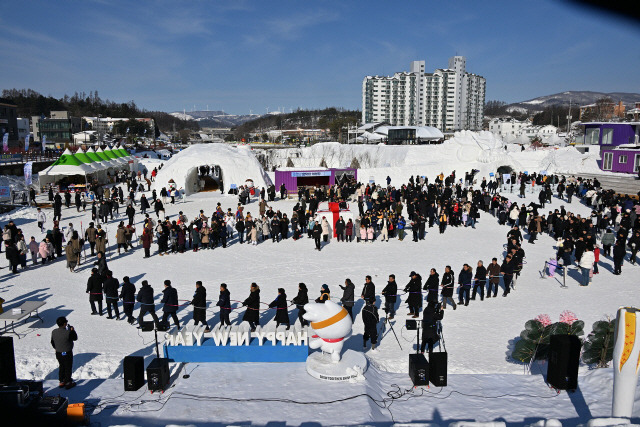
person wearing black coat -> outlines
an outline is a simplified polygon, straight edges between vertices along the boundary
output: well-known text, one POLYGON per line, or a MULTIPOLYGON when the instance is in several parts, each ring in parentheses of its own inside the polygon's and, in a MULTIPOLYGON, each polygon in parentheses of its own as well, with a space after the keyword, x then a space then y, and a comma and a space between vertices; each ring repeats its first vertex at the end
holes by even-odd
POLYGON ((468 306, 472 281, 473 273, 472 269, 469 265, 465 263, 458 277, 458 283, 460 287, 459 293, 458 304, 468 306))
POLYGON ((180 327, 179 320, 177 316, 178 305, 178 294, 176 289, 171 286, 170 280, 165 280, 164 283, 163 297, 161 301, 163 305, 163 315, 161 323, 168 326, 168 321, 169 315, 173 319, 174 323, 179 330, 180 327))
POLYGON ((301 326, 306 326, 309 322, 304 319, 303 316, 306 312, 303 306, 309 302, 308 295, 308 289, 304 283, 299 283, 298 293, 296 297, 294 297, 292 301, 296 306, 298 310, 298 319, 300 322, 301 326))
POLYGON ((502 264, 500 268, 500 272, 502 275, 505 288, 503 295, 505 298, 510 292, 511 282, 513 278, 514 270, 515 266, 511 254, 508 254, 502 264))
POLYGON ((96 268, 97 272, 102 278, 106 278, 106 272, 109 270, 107 265, 107 261, 105 256, 103 252, 98 252, 97 257, 97 261, 93 264, 97 266, 96 268))
POLYGON ((350 316, 353 322, 353 315, 352 311, 355 301, 355 286, 350 279, 346 278, 344 286, 340 285, 340 287, 343 291, 343 295, 341 299, 342 306, 346 309, 350 316))
POLYGON ((148 283, 147 280, 143 280, 142 285, 137 295, 137 302, 140 302, 141 304, 138 320, 139 327, 141 327, 146 313, 150 313, 154 321, 157 330, 160 322, 155 312, 154 294, 153 289, 148 283))
POLYGON ((112 272, 107 270, 106 274, 106 278, 103 284, 103 289, 104 295, 106 299, 106 304, 108 316, 109 320, 113 318, 112 313, 112 307, 115 314, 116 320, 120 320, 119 316, 118 299, 118 292, 119 284, 118 280, 112 277, 112 272))
POLYGON ((86 291, 90 296, 89 299, 92 311, 91 315, 103 315, 102 311, 103 291, 102 287, 103 279, 96 268, 93 268, 90 278, 88 279, 86 291), (97 301, 99 310, 98 312, 96 309, 95 304, 97 301))
POLYGON ((16 245, 8 240, 6 242, 5 240, 6 257, 9 262, 9 265, 13 274, 17 274, 17 268, 20 263, 20 255, 16 245))
POLYGON ((369 339, 371 340, 371 349, 375 350, 378 338, 377 324, 379 320, 378 310, 375 304, 375 299, 373 300, 366 300, 366 303, 362 310, 362 316, 364 324, 363 347, 365 350, 369 339))
POLYGON ((433 267, 430 271, 430 274, 423 288, 423 290, 427 291, 427 305, 432 307, 436 305, 438 301, 439 291, 439 286, 440 284, 439 279, 439 275, 433 267))
POLYGON ((624 259, 626 255, 626 250, 624 242, 622 239, 618 239, 615 244, 613 250, 614 272, 615 275, 621 275, 621 268, 623 264, 624 259))
POLYGON ((470 300, 475 300, 478 290, 480 295, 480 300, 483 301, 484 299, 484 288, 487 281, 487 270, 484 266, 482 261, 478 261, 473 283, 474 283, 472 295, 470 300))
POLYGON ((216 306, 220 307, 220 318, 221 326, 227 325, 230 326, 231 324, 229 318, 230 313, 231 309, 230 298, 230 293, 225 283, 220 284, 220 293, 218 303, 217 301, 216 306))
POLYGON ((429 354, 431 354, 433 350, 433 345, 439 340, 438 327, 438 321, 443 320, 443 311, 439 304, 434 306, 427 306, 423 313, 422 328, 422 342, 420 348, 421 353, 424 354, 426 346, 428 345, 429 354))
POLYGON ((395 315, 395 306, 397 299, 397 283, 395 280, 395 275, 391 273, 387 284, 381 293, 385 298, 385 303, 384 310, 387 315, 387 320, 393 319, 395 315))
POLYGON ((271 221, 270 226, 271 224, 271 230, 272 242, 279 242, 280 240, 280 221, 278 217, 274 216, 271 221))
POLYGON ((409 307, 409 311, 408 315, 416 319, 419 315, 419 312, 422 305, 422 285, 421 276, 414 271, 410 272, 411 281, 404 287, 404 292, 409 294, 406 301, 409 307))
POLYGON ((129 324, 133 324, 135 320, 133 316, 133 311, 135 304, 135 295, 136 287, 130 281, 129 277, 125 276, 123 279, 123 282, 119 297, 122 301, 123 307, 123 311, 126 317, 129 324))
POLYGON ((316 250, 320 251, 321 249, 321 243, 322 227, 319 221, 317 219, 316 221, 312 232, 316 247, 316 250))
POLYGON ((131 204, 126 208, 125 212, 127 216, 129 221, 128 222, 129 226, 133 226, 134 224, 135 210, 131 204))
POLYGON ((276 322, 276 328, 282 324, 286 324, 286 329, 289 330, 290 326, 290 320, 288 314, 288 310, 285 290, 282 288, 278 288, 278 295, 274 301, 269 304, 269 308, 276 308, 276 313, 274 319, 276 322))
POLYGON ((243 302, 243 306, 246 306, 247 308, 243 316, 243 321, 247 321, 251 328, 251 332, 255 332, 256 328, 259 324, 259 316, 260 294, 260 289, 256 283, 252 283, 250 289, 250 294, 248 298, 243 302))
POLYGON ((370 275, 366 275, 365 282, 361 296, 361 298, 365 300, 365 302, 375 302, 376 297, 375 294, 375 286, 370 275))
POLYGON ((443 309, 446 309, 446 305, 448 301, 452 305, 454 310, 456 310, 457 306, 453 299, 453 295, 455 279, 455 275, 450 266, 445 266, 445 272, 443 275, 441 284, 442 290, 441 292, 443 305, 442 304, 443 309))
POLYGON ((191 304, 194 308, 193 307, 193 312, 194 324, 197 325, 200 321, 208 330, 208 326, 206 322, 206 288, 203 286, 201 281, 196 281, 196 288, 191 304))

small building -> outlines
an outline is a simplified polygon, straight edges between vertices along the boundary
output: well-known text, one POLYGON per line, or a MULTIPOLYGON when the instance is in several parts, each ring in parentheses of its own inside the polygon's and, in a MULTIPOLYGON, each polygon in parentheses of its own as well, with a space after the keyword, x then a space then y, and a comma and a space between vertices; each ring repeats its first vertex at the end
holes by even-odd
POLYGON ((585 128, 584 137, 584 145, 599 145, 601 158, 598 163, 600 168, 605 171, 624 173, 638 173, 640 165, 640 122, 593 122, 583 124, 585 128))
POLYGON ((5 134, 8 134, 8 140, 9 146, 15 146, 19 138, 17 120, 17 106, 6 99, 0 98, 0 143, 5 134))
POLYGON ((297 194, 299 187, 331 186, 343 179, 344 174, 357 180, 357 169, 351 168, 326 168, 322 167, 316 168, 296 168, 286 167, 275 170, 275 187, 278 192, 283 183, 286 189, 289 194, 297 194))

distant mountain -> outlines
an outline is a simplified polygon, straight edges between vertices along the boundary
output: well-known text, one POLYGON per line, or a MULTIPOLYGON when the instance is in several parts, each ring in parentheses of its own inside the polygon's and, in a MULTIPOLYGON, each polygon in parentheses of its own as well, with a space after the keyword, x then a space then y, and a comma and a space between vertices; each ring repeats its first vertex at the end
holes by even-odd
POLYGON ((173 112, 169 114, 183 120, 194 120, 199 124, 200 128, 211 127, 218 128, 222 127, 226 128, 238 126, 247 122, 265 116, 256 114, 237 115, 225 114, 224 111, 219 111, 193 111, 185 113, 181 112, 173 112))
POLYGON ((620 101, 629 107, 640 101, 640 94, 636 93, 615 92, 611 93, 607 93, 587 91, 567 91, 565 92, 539 97, 517 103, 513 103, 506 106, 507 111, 512 112, 514 111, 531 113, 537 111, 542 111, 544 108, 552 106, 568 106, 571 101, 572 105, 577 107, 594 103, 599 99, 603 97, 609 97, 616 103, 620 101))

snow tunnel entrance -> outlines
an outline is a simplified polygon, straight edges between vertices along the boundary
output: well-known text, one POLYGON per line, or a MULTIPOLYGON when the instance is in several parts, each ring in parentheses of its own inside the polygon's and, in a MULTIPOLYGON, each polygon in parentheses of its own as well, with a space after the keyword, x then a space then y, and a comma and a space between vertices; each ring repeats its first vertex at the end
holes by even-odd
POLYGON ((510 166, 504 165, 497 168, 497 172, 498 176, 502 176, 504 174, 510 174, 514 171, 513 170, 510 166))
POLYGON ((201 166, 194 167, 190 169, 187 180, 190 187, 190 194, 198 192, 206 192, 219 191, 223 186, 223 175, 222 170, 219 165, 199 165, 201 166))

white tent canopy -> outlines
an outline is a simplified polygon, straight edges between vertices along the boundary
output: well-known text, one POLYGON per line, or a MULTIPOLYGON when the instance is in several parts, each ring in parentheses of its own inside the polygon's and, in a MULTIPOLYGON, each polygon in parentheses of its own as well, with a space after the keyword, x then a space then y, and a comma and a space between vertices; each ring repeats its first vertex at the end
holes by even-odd
POLYGON ((85 181, 87 180, 87 176, 98 173, 101 169, 93 167, 89 164, 84 163, 74 156, 68 148, 62 154, 59 159, 50 166, 38 174, 41 187, 54 182, 62 177, 79 175, 85 177, 85 181))
POLYGON ((169 188, 169 180, 174 180, 177 189, 183 188, 187 195, 197 192, 198 179, 198 167, 203 166, 219 166, 225 192, 230 191, 232 183, 238 187, 245 184, 246 179, 252 179, 256 188, 266 187, 271 184, 271 180, 262 167, 249 147, 244 146, 234 147, 223 144, 199 144, 188 147, 176 154, 160 169, 153 185, 158 191, 163 187, 169 188))

